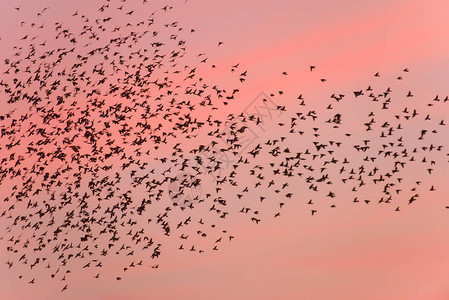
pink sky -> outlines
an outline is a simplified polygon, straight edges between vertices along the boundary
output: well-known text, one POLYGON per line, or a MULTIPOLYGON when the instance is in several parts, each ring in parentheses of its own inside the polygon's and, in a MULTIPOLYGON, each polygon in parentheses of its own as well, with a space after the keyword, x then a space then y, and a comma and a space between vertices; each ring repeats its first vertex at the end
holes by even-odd
MULTIPOLYGON (((312 217, 299 188, 295 191, 300 199, 281 213, 281 218, 267 218, 258 225, 243 219, 228 220, 227 228, 237 236, 232 242, 221 245, 220 251, 199 255, 167 248, 158 262, 159 268, 155 270, 148 266, 131 271, 118 283, 111 274, 116 261, 111 260, 102 278, 95 280, 79 270, 71 277, 70 288, 62 294, 49 277, 40 279, 39 284, 29 285, 18 279, 19 270, 8 270, 7 265, 0 265, 0 298, 9 300, 48 299, 124 300, 129 299, 299 299, 442 300, 449 298, 449 210, 445 209, 449 193, 447 165, 442 165, 438 178, 428 178, 427 184, 436 184, 440 189, 410 206, 403 205, 400 214, 390 207, 355 204, 349 199, 338 199, 341 204, 334 210, 323 207, 319 214, 312 217)), ((379 88, 390 85, 403 93, 412 90, 417 101, 429 102, 436 94, 449 95, 449 32, 449 1, 368 0, 364 1, 299 0, 219 1, 170 1, 175 8, 172 13, 185 29, 195 28, 196 32, 189 37, 189 47, 193 52, 206 53, 217 70, 203 70, 211 81, 229 83, 228 70, 232 64, 240 63, 240 70, 248 70, 248 79, 232 109, 241 110, 261 92, 270 93, 285 89, 286 95, 275 100, 292 104, 299 93, 303 93, 307 101, 320 103, 335 92, 349 93, 372 84, 379 88), (411 70, 402 83, 394 80, 407 67, 411 70), (310 64, 318 66, 313 73, 308 72, 310 64), (372 77, 377 71, 382 75, 379 80, 372 77), (322 77, 327 79, 325 84, 319 81, 322 77), (218 41, 225 43, 217 49, 218 41)), ((27 16, 44 7, 50 6, 51 21, 58 15, 68 15, 77 10, 96 10, 97 6, 86 0, 62 4, 57 1, 0 1, 0 60, 10 54, 10 47, 25 31, 20 26, 20 16, 13 7, 21 6, 22 13, 27 16)), ((446 110, 433 112, 447 118, 446 110)), ((353 108, 342 103, 342 108, 349 112, 353 108)), ((1 242, 0 256, 7 255, 1 242)), ((447 131, 439 136, 449 138, 447 131)))

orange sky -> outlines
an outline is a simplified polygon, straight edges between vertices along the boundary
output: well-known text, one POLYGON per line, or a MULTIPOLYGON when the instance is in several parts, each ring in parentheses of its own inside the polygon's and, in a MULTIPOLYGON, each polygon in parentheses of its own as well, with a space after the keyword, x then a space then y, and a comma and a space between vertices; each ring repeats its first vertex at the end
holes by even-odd
MULTIPOLYGON (((227 220, 226 227, 237 237, 230 243, 224 243, 217 252, 207 252, 203 255, 187 252, 181 255, 177 249, 167 248, 158 262, 159 268, 155 270, 148 266, 131 271, 118 283, 111 274, 122 258, 111 258, 102 278, 95 281, 78 268, 71 280, 70 289, 61 294, 49 277, 40 279, 39 284, 29 285, 18 279, 19 271, 0 265, 0 298, 13 300, 40 299, 81 299, 92 300, 159 299, 357 299, 375 300, 449 299, 449 210, 445 209, 449 187, 446 183, 449 178, 448 165, 441 164, 436 177, 425 177, 427 185, 435 184, 439 188, 432 194, 428 193, 412 206, 402 205, 399 213, 390 207, 352 202, 352 198, 338 198, 338 208, 333 210, 324 205, 318 214, 312 217, 300 187, 293 187, 297 199, 281 213, 281 218, 267 218, 258 225, 238 217, 227 220)), ((278 105, 293 105, 301 92, 309 103, 327 103, 331 93, 346 93, 352 102, 352 91, 372 85, 379 90, 390 85, 402 97, 411 89, 415 95, 414 101, 428 102, 437 94, 443 97, 449 94, 449 34, 449 1, 409 1, 303 0, 215 1, 188 0, 171 2, 175 8, 171 13, 186 29, 195 27, 196 33, 189 36, 189 48, 192 52, 207 53, 210 62, 218 65, 216 70, 204 69, 204 77, 213 82, 235 85, 228 73, 232 65, 240 63, 239 71, 248 70, 248 78, 230 109, 239 113, 261 92, 269 94, 284 90, 286 95, 272 98, 278 105), (401 82, 395 80, 406 66, 410 71, 401 82), (309 65, 317 66, 314 72, 309 72, 309 65), (379 79, 372 77, 377 71, 382 75, 379 79), (225 43, 218 48, 218 40, 225 43)), ((37 10, 49 5, 51 18, 72 13, 77 10, 97 10, 91 1, 84 0, 62 5, 57 1, 0 1, 0 60, 10 54, 10 47, 24 31, 13 7, 21 6, 23 15, 30 16, 37 10)), ((348 114, 358 115, 352 104, 342 103, 342 110, 348 114)), ((447 120, 447 108, 431 112, 447 120)), ((439 142, 443 143, 449 134, 441 129, 439 142)), ((274 137, 282 132, 275 129, 271 133, 274 137)), ((8 255, 1 244, 0 254, 8 255)), ((322 133, 331 137, 333 130, 322 133)), ((177 245, 178 241, 168 242, 177 245)))

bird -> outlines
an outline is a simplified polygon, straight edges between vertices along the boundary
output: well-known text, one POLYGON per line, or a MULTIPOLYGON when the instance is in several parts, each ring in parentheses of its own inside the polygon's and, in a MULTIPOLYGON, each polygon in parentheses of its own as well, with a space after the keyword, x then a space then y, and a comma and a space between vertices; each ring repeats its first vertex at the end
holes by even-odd
MULTIPOLYGON (((126 3, 114 8, 108 1, 97 10, 102 17, 94 20, 85 16, 82 9, 68 16, 71 22, 42 23, 27 34, 18 36, 12 48, 14 54, 1 60, 3 73, 0 82, 0 92, 11 107, 20 108, 0 114, 0 185, 9 186, 0 214, 7 225, 2 236, 16 259, 7 263, 9 269, 25 263, 29 274, 38 274, 48 269, 50 278, 68 282, 73 265, 82 263, 82 273, 96 267, 97 279, 109 258, 119 256, 132 260, 118 267, 112 278, 118 281, 125 277, 130 269, 140 267, 151 261, 152 270, 159 268, 158 259, 166 245, 172 245, 184 255, 218 251, 217 243, 226 244, 238 236, 225 227, 237 217, 260 226, 266 216, 284 217, 280 210, 306 199, 312 217, 319 213, 318 221, 326 216, 337 201, 347 201, 354 205, 390 205, 395 212, 405 202, 411 205, 420 200, 423 194, 437 190, 437 183, 431 182, 444 160, 444 120, 437 121, 436 111, 446 111, 444 96, 426 99, 428 105, 413 106, 413 92, 393 85, 385 89, 373 84, 353 87, 356 111, 343 108, 354 104, 340 91, 334 91, 319 101, 308 101, 307 94, 300 94, 294 104, 288 101, 288 95, 298 92, 276 85, 252 100, 241 97, 240 92, 253 75, 243 61, 233 65, 214 60, 207 53, 190 48, 187 39, 195 29, 185 30, 169 12, 173 7, 166 4, 142 19, 137 15, 145 7, 126 3), (232 81, 209 78, 207 70, 216 68, 233 77, 232 81), (230 112, 230 106, 244 103, 243 110, 230 112), (210 248, 200 244, 200 240, 210 240, 215 246, 210 248), (427 127, 419 128, 420 121, 426 121, 427 127), (408 171, 409 166, 414 170, 412 177, 408 171), (181 243, 163 242, 169 239, 181 243)), ((26 19, 25 28, 42 21, 26 19)), ((290 71, 282 79, 289 80, 296 72, 290 71)), ((37 12, 36 19, 46 12, 46 8, 37 12)), ((310 65, 310 73, 317 67, 310 65)))

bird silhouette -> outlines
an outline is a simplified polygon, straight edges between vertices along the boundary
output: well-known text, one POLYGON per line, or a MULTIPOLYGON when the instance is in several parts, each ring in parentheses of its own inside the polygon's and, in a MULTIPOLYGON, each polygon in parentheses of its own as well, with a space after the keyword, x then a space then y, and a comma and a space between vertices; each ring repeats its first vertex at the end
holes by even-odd
MULTIPOLYGON (((218 246, 232 241, 237 235, 227 231, 226 226, 237 215, 258 226, 266 216, 282 217, 295 201, 303 201, 316 221, 325 216, 325 207, 336 208, 337 201, 347 201, 352 205, 391 205, 397 213, 438 188, 431 180, 445 161, 444 139, 434 138, 445 134, 446 121, 435 115, 435 107, 444 111, 448 97, 436 97, 421 105, 410 90, 396 92, 396 88, 378 89, 373 83, 345 93, 334 92, 324 102, 314 103, 301 94, 288 101, 292 91, 279 87, 260 97, 243 111, 229 112, 229 106, 251 101, 240 97, 240 90, 252 75, 243 62, 223 66, 204 53, 191 53, 186 40, 195 30, 185 30, 177 20, 166 21, 173 6, 163 5, 141 19, 138 14, 152 4, 107 1, 98 6, 96 20, 87 17, 81 8, 67 16, 75 25, 68 26, 60 20, 53 23, 39 21, 50 8, 39 9, 34 20, 21 20, 21 27, 31 26, 29 33, 18 37, 13 56, 3 59, 0 93, 11 111, 0 115, 0 184, 8 187, 0 215, 7 224, 3 238, 8 245, 8 269, 24 263, 30 273, 48 271, 51 278, 68 282, 74 264, 94 278, 99 278, 107 256, 121 256, 129 259, 114 276, 119 282, 130 269, 143 266, 146 261, 155 269, 165 241, 170 238, 183 243, 176 249, 194 255, 218 250, 218 246), (222 68, 233 78, 235 85, 225 89, 226 84, 209 80, 202 69, 222 68), (356 115, 344 106, 364 104, 356 115), (346 200, 345 191, 353 196, 346 200), (355 118, 354 124, 345 120, 355 118)), ((283 80, 294 76, 294 72, 282 72, 283 80)), ((218 42, 219 52, 227 46, 222 42, 218 42)), ((395 78, 407 81, 406 74, 395 78)), ((66 283, 61 292, 69 289, 66 283)))

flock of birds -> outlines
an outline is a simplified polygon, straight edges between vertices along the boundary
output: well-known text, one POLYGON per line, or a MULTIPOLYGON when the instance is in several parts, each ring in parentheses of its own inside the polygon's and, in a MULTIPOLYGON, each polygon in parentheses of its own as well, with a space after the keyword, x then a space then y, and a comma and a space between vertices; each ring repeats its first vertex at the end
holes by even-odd
MULTIPOLYGON (((5 226, 0 237, 7 243, 8 267, 25 266, 23 277, 31 284, 36 283, 32 271, 47 269, 50 277, 63 282, 62 292, 67 289, 71 266, 82 265, 83 269, 94 270, 92 277, 99 278, 105 257, 123 256, 130 261, 116 277, 119 281, 128 269, 149 264, 154 268, 159 267, 154 261, 161 255, 164 238, 179 240, 179 250, 201 253, 217 250, 221 244, 234 238, 226 229, 226 221, 238 214, 257 224, 265 217, 278 217, 290 203, 307 198, 305 206, 313 217, 326 207, 334 208, 345 199, 365 205, 390 203, 393 210, 400 211, 402 203, 412 204, 424 194, 435 190, 428 177, 447 155, 438 134, 445 130, 446 122, 434 116, 449 99, 437 96, 426 104, 415 100, 411 91, 395 103, 392 88, 377 90, 370 86, 347 94, 333 93, 322 111, 299 95, 293 102, 282 100, 285 92, 277 91, 263 96, 258 104, 277 113, 278 119, 269 121, 261 114, 234 113, 222 114, 221 110, 235 100, 249 73, 238 64, 228 67, 235 81, 230 89, 211 84, 201 77, 201 68, 220 68, 208 62, 206 54, 191 55, 187 50, 185 35, 194 34, 194 30, 184 30, 177 21, 163 22, 170 14, 172 6, 164 6, 141 19, 136 16, 139 12, 152 10, 154 6, 145 0, 139 7, 128 2, 108 0, 99 7, 96 19, 77 11, 72 14, 70 24, 42 22, 51 7, 41 10, 34 21, 22 21, 21 26, 30 30, 14 47, 14 54, 2 63, 0 85, 2 98, 13 110, 0 116, 0 182, 3 197, 0 222, 5 226), (370 109, 359 124, 352 124, 337 108, 348 103, 370 109), (252 140, 251 132, 271 121, 271 131, 252 140), (202 239, 211 240, 207 249, 201 246, 202 239), (424 129, 414 127, 423 122, 428 125, 424 129)), ((396 80, 402 80, 410 70, 404 69, 396 80)), ((309 72, 316 72, 316 66, 310 66, 309 72)), ((286 71, 279 76, 289 76, 286 71)))

